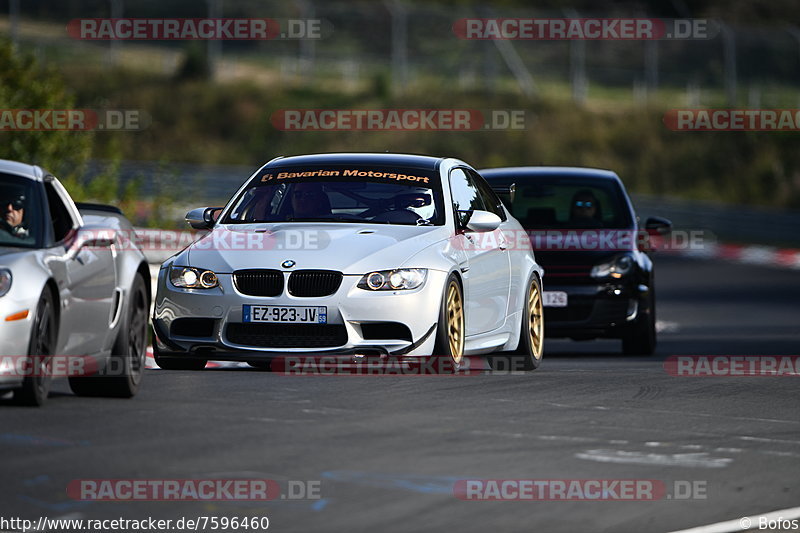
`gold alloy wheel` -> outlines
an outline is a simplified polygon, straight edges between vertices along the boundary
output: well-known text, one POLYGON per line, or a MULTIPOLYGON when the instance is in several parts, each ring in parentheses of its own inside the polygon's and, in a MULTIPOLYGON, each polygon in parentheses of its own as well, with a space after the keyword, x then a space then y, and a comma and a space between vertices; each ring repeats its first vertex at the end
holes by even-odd
POLYGON ((464 339, 464 315, 462 298, 459 287, 456 281, 452 280, 448 286, 446 302, 447 318, 447 333, 450 353, 456 364, 460 363, 463 357, 464 339))
POLYGON ((528 329, 533 355, 537 360, 542 358, 543 322, 543 305, 538 284, 534 281, 532 283, 528 303, 528 329))

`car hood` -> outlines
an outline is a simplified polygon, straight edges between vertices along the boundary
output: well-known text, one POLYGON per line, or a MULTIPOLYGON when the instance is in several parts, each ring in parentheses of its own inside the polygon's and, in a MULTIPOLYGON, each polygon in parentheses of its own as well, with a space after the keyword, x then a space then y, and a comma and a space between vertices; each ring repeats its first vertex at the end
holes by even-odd
POLYGON ((428 265, 404 265, 405 261, 422 250, 439 242, 448 240, 449 232, 445 226, 412 226, 334 223, 287 223, 281 224, 228 225, 215 227, 213 231, 197 241, 175 257, 174 264, 210 269, 220 273, 230 273, 236 270, 252 268, 283 269, 281 265, 286 260, 294 261, 295 269, 315 269, 336 270, 349 274, 363 274, 368 271, 409 266, 432 267, 428 265))

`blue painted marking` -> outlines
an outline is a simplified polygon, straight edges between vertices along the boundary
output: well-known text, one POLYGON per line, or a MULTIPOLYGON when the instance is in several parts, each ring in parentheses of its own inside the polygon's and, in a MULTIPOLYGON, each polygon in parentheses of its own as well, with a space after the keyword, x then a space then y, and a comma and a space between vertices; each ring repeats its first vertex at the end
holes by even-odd
POLYGON ((383 473, 376 473, 353 471, 328 471, 322 473, 322 477, 337 481, 354 483, 373 487, 391 489, 401 489, 426 494, 452 494, 455 482, 466 477, 435 476, 383 473))
POLYGON ((72 500, 53 503, 40 500, 24 495, 18 495, 18 499, 51 511, 62 512, 77 508, 84 507, 93 503, 92 501, 72 500))
POLYGON ((50 476, 46 474, 42 474, 28 479, 23 480, 23 484, 26 486, 33 486, 45 483, 50 480, 50 476))

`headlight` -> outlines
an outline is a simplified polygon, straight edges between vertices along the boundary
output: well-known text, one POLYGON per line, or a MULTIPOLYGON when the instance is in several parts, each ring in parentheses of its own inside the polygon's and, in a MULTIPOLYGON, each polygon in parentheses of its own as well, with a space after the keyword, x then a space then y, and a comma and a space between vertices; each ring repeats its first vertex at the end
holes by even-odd
POLYGON ((3 268, 0 271, 0 297, 4 296, 10 290, 12 283, 12 274, 10 270, 3 268))
POLYGON ((184 288, 210 289, 218 286, 218 280, 217 276, 213 271, 200 269, 189 267, 180 267, 172 266, 170 272, 170 281, 175 287, 184 288))
POLYGON ((427 269, 414 269, 403 269, 376 271, 369 273, 362 277, 358 285, 359 288, 375 291, 382 290, 408 290, 417 288, 425 282, 427 274, 427 269))
POLYGON ((634 261, 632 257, 626 254, 617 256, 613 259, 611 261, 594 266, 591 271, 590 275, 594 278, 604 278, 609 277, 616 278, 620 278, 629 273, 633 267, 634 261))

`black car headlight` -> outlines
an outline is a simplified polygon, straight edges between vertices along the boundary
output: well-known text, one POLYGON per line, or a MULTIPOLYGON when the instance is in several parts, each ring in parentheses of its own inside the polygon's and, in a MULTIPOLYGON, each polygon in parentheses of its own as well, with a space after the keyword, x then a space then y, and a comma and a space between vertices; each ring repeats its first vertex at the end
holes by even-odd
POLYGON ((411 290, 419 287, 425 282, 427 275, 427 269, 413 268, 400 269, 379 271, 371 272, 363 276, 357 286, 362 289, 374 291, 387 290, 411 290))
POLYGON ((12 283, 12 274, 10 270, 3 267, 0 271, 0 297, 1 297, 8 293, 11 287, 12 283))
POLYGON ((605 278, 609 277, 618 279, 629 273, 632 269, 634 264, 634 260, 632 256, 628 254, 615 256, 612 260, 594 266, 591 271, 590 275, 594 278, 605 278))
POLYGON ((213 271, 189 267, 172 266, 170 270, 170 280, 173 286, 180 288, 210 289, 219 285, 217 276, 213 271))

